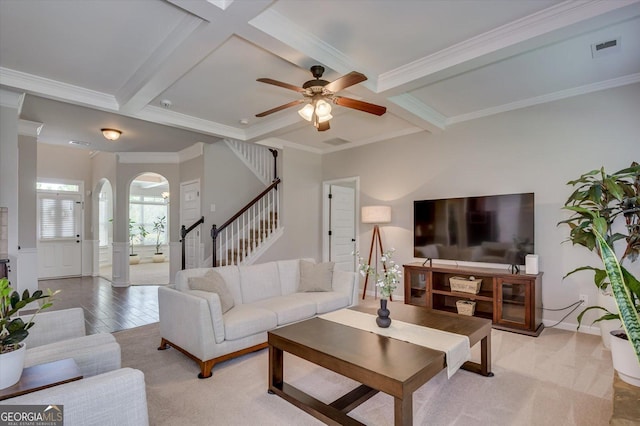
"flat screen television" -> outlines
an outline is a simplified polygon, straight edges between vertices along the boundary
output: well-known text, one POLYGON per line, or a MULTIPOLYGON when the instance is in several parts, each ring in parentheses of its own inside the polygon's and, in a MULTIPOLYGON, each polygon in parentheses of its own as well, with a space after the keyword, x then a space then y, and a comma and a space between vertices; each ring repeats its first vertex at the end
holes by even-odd
POLYGON ((522 193, 518 194, 495 195, 427 200, 414 201, 414 257, 423 258, 516 265, 524 265, 525 255, 534 253, 534 193, 522 193))

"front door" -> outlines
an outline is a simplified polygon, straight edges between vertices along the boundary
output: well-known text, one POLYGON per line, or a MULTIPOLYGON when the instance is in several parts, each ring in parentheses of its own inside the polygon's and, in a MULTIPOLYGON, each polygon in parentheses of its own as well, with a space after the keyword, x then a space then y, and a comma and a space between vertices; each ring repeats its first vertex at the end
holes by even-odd
POLYGON ((355 192, 354 188, 331 185, 329 203, 330 203, 329 214, 329 260, 335 262, 335 269, 349 271, 355 271, 355 257, 353 253, 355 250, 355 192))
MULTIPOLYGON (((200 202, 200 181, 192 181, 190 182, 181 183, 180 191, 181 207, 181 224, 188 228, 202 217, 200 202)), ((200 253, 201 237, 200 237, 202 225, 199 225, 189 233, 185 239, 185 269, 195 268, 200 266, 200 253)))
POLYGON ((42 279, 73 276, 80 276, 82 263, 82 198, 81 194, 45 193, 39 193, 37 214, 38 228, 37 248, 38 252, 38 278, 42 279))

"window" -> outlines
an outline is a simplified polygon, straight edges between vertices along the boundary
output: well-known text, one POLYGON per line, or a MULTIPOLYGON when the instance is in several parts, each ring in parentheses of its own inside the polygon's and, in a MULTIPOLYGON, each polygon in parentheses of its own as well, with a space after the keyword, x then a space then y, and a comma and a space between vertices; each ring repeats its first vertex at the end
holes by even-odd
POLYGON ((43 195, 39 197, 39 205, 38 205, 40 216, 39 239, 43 240, 52 239, 71 239, 76 238, 77 220, 77 216, 75 212, 76 203, 81 203, 70 198, 54 195, 51 196, 43 195))
POLYGON ((51 182, 37 182, 36 187, 37 191, 65 192, 71 192, 80 193, 80 185, 76 184, 65 183, 51 182))
MULTIPOLYGON (((149 245, 155 245, 157 236, 153 231, 153 223, 163 216, 168 218, 168 212, 167 205, 162 197, 152 196, 133 195, 130 197, 129 218, 135 223, 134 228, 134 232, 138 235, 138 226, 143 225, 148 234, 144 241, 138 240, 138 244, 149 245)), ((167 232, 164 232, 160 239, 161 244, 167 244, 167 232)))

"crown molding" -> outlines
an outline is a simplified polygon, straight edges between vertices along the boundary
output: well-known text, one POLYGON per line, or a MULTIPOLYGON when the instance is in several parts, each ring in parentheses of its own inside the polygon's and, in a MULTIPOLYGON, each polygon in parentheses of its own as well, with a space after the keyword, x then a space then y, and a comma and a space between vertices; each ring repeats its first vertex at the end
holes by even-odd
POLYGON ((424 103, 412 95, 407 93, 390 97, 389 96, 388 100, 420 118, 432 124, 441 130, 445 129, 447 122, 447 117, 424 103))
POLYGON ((603 1, 593 0, 582 2, 568 0, 459 43, 430 55, 384 73, 379 76, 378 81, 377 92, 383 92, 446 69, 514 45, 533 38, 638 2, 638 0, 614 1, 603 1))
POLYGON ((198 142, 193 145, 178 152, 179 162, 181 163, 189 160, 194 159, 204 154, 204 142, 198 142))
POLYGON ((130 116, 160 124, 164 124, 192 131, 196 131, 215 136, 222 137, 228 137, 246 141, 246 132, 242 129, 240 129, 203 119, 179 113, 148 105, 139 112, 130 116))
MULTIPOLYGON (((250 25, 259 30, 282 42, 300 52, 304 53, 317 61, 338 72, 344 74, 357 69, 369 77, 377 74, 365 69, 351 60, 349 56, 309 32, 303 27, 285 17, 273 9, 268 9, 248 22, 250 25)), ((366 87, 373 92, 377 84, 375 79, 370 78, 360 85, 366 87)))
MULTIPOLYGON (((20 112, 24 98, 24 93, 19 93, 8 90, 2 89, 0 87, 0 106, 5 107, 16 109, 20 112)), ((3 79, 0 73, 0 84, 5 84, 3 79)))
POLYGON ((308 152, 316 154, 321 154, 324 152, 322 150, 304 145, 292 142, 278 138, 272 137, 268 138, 255 142, 256 144, 273 148, 279 149, 290 148, 308 152))
POLYGON ((424 132, 428 133, 428 131, 424 129, 417 127, 409 127, 395 131, 379 134, 372 137, 352 142, 352 143, 330 148, 323 150, 325 154, 354 148, 378 142, 382 141, 389 140, 403 136, 424 132))
POLYGON ((118 163, 123 164, 176 164, 180 163, 179 153, 159 152, 118 152, 117 155, 118 163))
POLYGON ((448 118, 447 125, 449 125, 506 112, 540 104, 551 102, 585 94, 640 82, 640 73, 637 73, 617 78, 581 86, 552 93, 522 100, 464 114, 448 118))
POLYGON ((57 100, 74 103, 110 111, 118 111, 119 106, 114 96, 104 93, 57 81, 22 72, 0 67, 0 83, 4 85, 12 87, 42 96, 57 100))
POLYGON ((38 137, 43 127, 43 123, 20 119, 18 123, 18 134, 23 136, 38 137))

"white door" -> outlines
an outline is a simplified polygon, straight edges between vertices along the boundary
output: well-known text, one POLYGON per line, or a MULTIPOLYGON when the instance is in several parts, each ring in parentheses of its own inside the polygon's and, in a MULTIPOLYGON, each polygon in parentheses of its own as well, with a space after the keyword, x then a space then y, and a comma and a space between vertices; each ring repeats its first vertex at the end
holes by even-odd
POLYGON ((42 279, 72 276, 80 276, 82 263, 82 196, 78 194, 39 193, 37 214, 38 228, 38 238, 37 242, 38 256, 38 278, 42 279))
MULTIPOLYGON (((202 217, 200 201, 200 181, 192 181, 190 182, 181 183, 180 192, 181 224, 188 228, 202 217)), ((202 225, 199 225, 189 233, 185 239, 185 269, 200 267, 200 250, 202 225)))
POLYGON ((355 191, 353 188, 330 185, 329 232, 329 260, 335 262, 335 268, 339 270, 351 271, 355 271, 355 257, 353 253, 355 250, 355 191))

